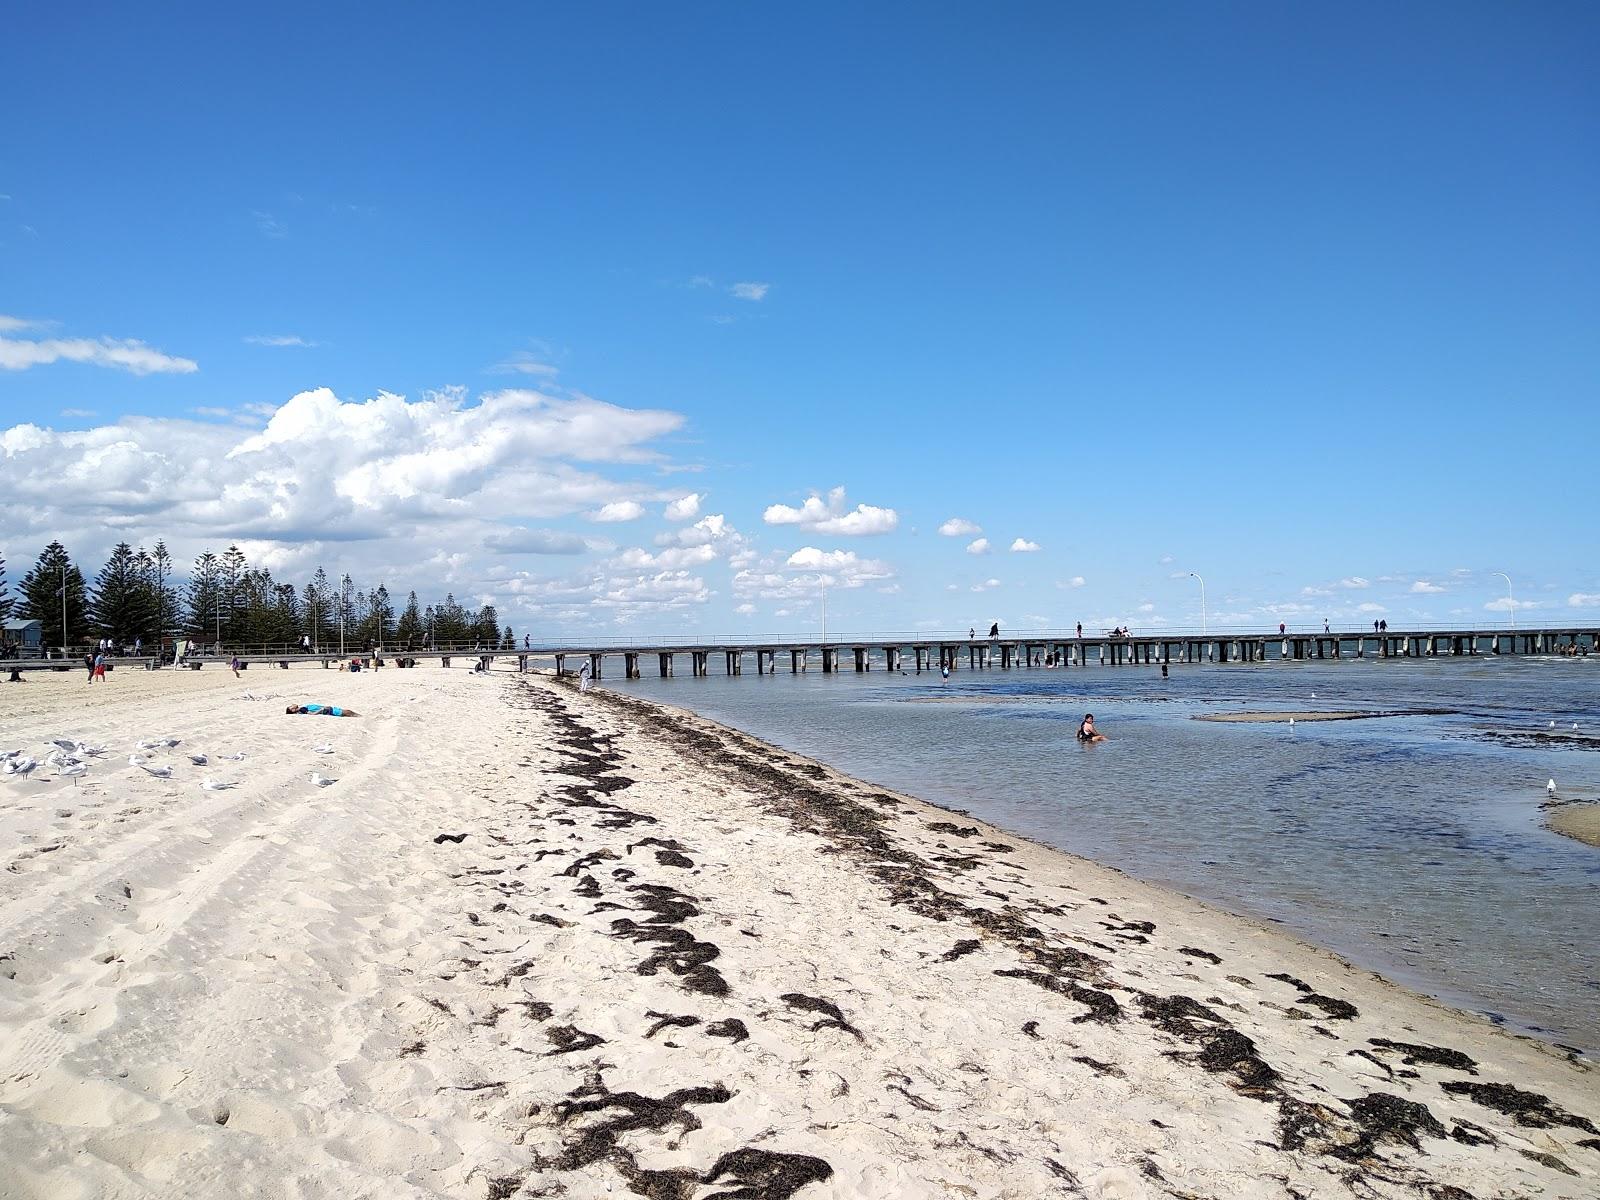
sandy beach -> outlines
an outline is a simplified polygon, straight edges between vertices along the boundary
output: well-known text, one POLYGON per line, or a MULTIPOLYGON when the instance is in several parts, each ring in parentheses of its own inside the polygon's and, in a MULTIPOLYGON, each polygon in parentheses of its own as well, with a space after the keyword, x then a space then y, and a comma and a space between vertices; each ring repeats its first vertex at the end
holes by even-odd
POLYGON ((1592 846, 1600 847, 1600 802, 1572 802, 1546 810, 1546 822, 1551 829, 1566 836, 1592 846))
POLYGON ((1592 1197, 1600 1186, 1600 1079, 1593 1065, 1408 992, 1281 933, 957 814, 865 784, 681 711, 545 678, 427 668, 348 675, 314 668, 232 674, 119 671, 91 688, 77 671, 0 687, 0 753, 19 749, 40 764, 0 786, 0 1197, 647 1197, 670 1200, 896 1197, 1592 1197), (55 737, 104 749, 74 778, 45 763, 55 737), (360 718, 285 716, 288 701, 342 703, 360 718))

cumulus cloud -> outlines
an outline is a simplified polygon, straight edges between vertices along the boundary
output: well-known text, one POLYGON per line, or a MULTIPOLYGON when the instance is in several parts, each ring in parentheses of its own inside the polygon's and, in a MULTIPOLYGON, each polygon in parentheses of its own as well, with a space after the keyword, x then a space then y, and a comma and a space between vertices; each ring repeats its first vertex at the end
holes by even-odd
POLYGON ((1078 589, 1084 587, 1086 583, 1085 577, 1079 575, 1066 580, 1057 582, 1057 587, 1065 590, 1072 589, 1078 589))
POLYGON ((973 555, 984 555, 990 552, 990 544, 988 539, 980 537, 969 543, 966 548, 967 553, 973 555))
POLYGON ((1353 576, 1339 580, 1338 586, 1342 588, 1356 590, 1370 588, 1370 582, 1365 577, 1353 576))
POLYGON ((462 391, 435 392, 416 402, 385 393, 367 401, 346 401, 323 388, 290 398, 254 428, 178 417, 128 417, 86 429, 59 430, 26 423, 0 429, 0 510, 7 511, 11 545, 59 537, 88 561, 119 539, 149 542, 163 536, 180 559, 239 540, 277 547, 299 567, 347 562, 358 572, 376 564, 394 564, 390 573, 455 586, 454 573, 471 567, 432 558, 441 545, 472 560, 471 551, 561 553, 560 544, 528 528, 531 521, 576 515, 630 499, 637 486, 601 475, 588 464, 656 462, 653 440, 678 428, 683 418, 674 413, 619 408, 590 398, 555 399, 530 392, 500 392, 470 400, 462 391))
POLYGON ((1511 612, 1540 607, 1542 602, 1527 600, 1513 600, 1508 597, 1501 597, 1487 603, 1483 607, 1486 611, 1499 612, 1511 612))
POLYGON ((641 504, 633 500, 621 500, 607 503, 589 515, 591 520, 603 523, 616 523, 632 521, 642 517, 645 511, 641 504))
POLYGON ((757 610, 756 605, 747 602, 737 605, 734 611, 740 615, 753 615, 757 610))
MULTIPOLYGON (((45 338, 31 339, 0 336, 0 369, 18 371, 62 361, 82 363, 127 371, 140 376, 156 373, 193 373, 199 369, 193 360, 166 354, 135 339, 45 338)), ((30 328, 29 323, 12 327, 16 332, 30 328)))
POLYGON ((1427 580, 1416 580, 1410 585, 1409 592, 1413 594, 1436 594, 1443 593, 1446 589, 1427 580))
POLYGON ((1039 551, 1041 547, 1038 543, 1019 537, 1017 537, 1010 546, 1010 551, 1014 553, 1031 553, 1039 551))
POLYGON ((995 578, 990 578, 971 586, 970 591, 974 593, 980 593, 995 589, 1001 586, 1001 581, 995 578))
POLYGON ((828 491, 826 498, 814 493, 798 508, 781 504, 770 505, 764 512, 763 519, 769 525, 796 525, 818 533, 849 536, 867 536, 888 533, 898 527, 899 519, 896 510, 858 503, 853 510, 847 509, 845 489, 841 486, 828 491))
POLYGON ((736 298, 747 301, 756 302, 762 301, 772 286, 766 282, 749 281, 733 283, 728 290, 730 294, 736 298))
POLYGON ((980 526, 975 523, 960 517, 952 517, 941 524, 938 528, 938 533, 943 536, 954 537, 970 536, 981 534, 982 530, 980 526))
POLYGON ((1593 608, 1600 607, 1600 593, 1574 593, 1568 596, 1567 604, 1571 607, 1576 608, 1593 608))
POLYGON ((691 519, 698 515, 703 497, 700 493, 689 493, 671 501, 665 506, 664 515, 666 519, 674 521, 682 521, 691 519))
POLYGON ((249 335, 243 339, 245 343, 258 346, 278 348, 313 348, 319 343, 294 335, 249 335))
POLYGON ((1371 602, 1365 602, 1356 606, 1356 611, 1371 614, 1380 614, 1388 611, 1385 607, 1379 604, 1371 602))

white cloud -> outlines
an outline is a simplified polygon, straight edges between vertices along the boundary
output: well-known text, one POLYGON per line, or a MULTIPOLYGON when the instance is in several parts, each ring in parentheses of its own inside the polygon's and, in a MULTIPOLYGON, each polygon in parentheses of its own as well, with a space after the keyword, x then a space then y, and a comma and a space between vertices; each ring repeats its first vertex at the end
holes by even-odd
POLYGON ((980 593, 992 590, 1001 586, 1001 581, 995 578, 989 578, 979 583, 972 585, 969 590, 974 593, 980 593))
POLYGON ((1571 607, 1576 608, 1593 608, 1600 607, 1600 593, 1574 593, 1568 596, 1567 604, 1571 607))
POLYGON ((720 555, 719 549, 713 544, 706 543, 687 547, 668 547, 652 553, 640 547, 627 548, 611 561, 612 566, 624 569, 678 569, 699 566, 715 561, 720 555))
POLYGON ((980 537, 969 543, 966 548, 967 553, 973 555, 984 555, 989 553, 990 547, 989 539, 980 537))
POLYGON ((1160 557, 1158 561, 1160 565, 1169 565, 1175 561, 1173 556, 1169 554, 1165 554, 1160 557))
POLYGON ((1498 612, 1509 612, 1541 607, 1541 601, 1513 600, 1508 597, 1502 597, 1485 604, 1483 608, 1487 611, 1498 612))
POLYGON ((296 335, 249 335, 243 339, 245 343, 264 347, 287 348, 309 348, 317 346, 317 342, 308 340, 296 335))
POLYGON ((550 380, 559 374, 559 368, 546 362, 540 357, 528 351, 518 351, 490 367, 489 371, 493 373, 516 373, 550 380))
POLYGON ((62 408, 59 415, 64 418, 73 419, 82 419, 94 417, 98 415, 96 410, 77 408, 62 408))
POLYGON ((193 360, 165 354, 136 339, 86 338, 52 338, 31 340, 0 336, 0 370, 21 370, 62 361, 76 362, 124 370, 139 376, 155 373, 193 373, 199 369, 193 360))
POLYGON ((589 515, 591 520, 603 523, 618 523, 636 520, 644 515, 645 508, 635 500, 622 500, 607 503, 589 515))
POLYGON ((728 290, 730 294, 739 299, 754 302, 762 301, 770 289, 771 284, 764 282, 735 282, 728 290))
POLYGON ((1388 611, 1384 606, 1371 602, 1365 602, 1356 606, 1356 611, 1359 612, 1373 614, 1380 614, 1388 611))
POLYGON ((270 212, 258 210, 253 210, 251 215, 259 232, 270 238, 277 239, 282 239, 288 236, 287 228, 270 212))
POLYGON ((1039 551, 1041 547, 1037 543, 1018 537, 1013 542, 1010 547, 1010 551, 1014 553, 1030 553, 1039 551))
POLYGON ((497 553, 508 554, 568 555, 580 553, 589 548, 588 543, 580 536, 546 529, 536 529, 516 527, 488 534, 484 539, 485 547, 497 553))
POLYGON ((734 610, 737 614, 744 615, 753 615, 757 610, 755 605, 747 602, 739 604, 734 610))
POLYGON ((1142 614, 1150 614, 1155 612, 1155 604, 1146 602, 1138 606, 1137 611, 1142 614))
POLYGON ((1086 580, 1082 575, 1076 576, 1064 581, 1058 581, 1056 587, 1063 589, 1078 589, 1086 586, 1086 580))
POLYGON ((732 525, 728 523, 724 514, 709 514, 691 525, 657 534, 655 538, 656 545, 688 547, 704 545, 718 545, 721 550, 732 550, 743 544, 744 539, 732 525))
POLYGON ((714 286, 714 280, 710 277, 702 274, 694 276, 689 280, 688 285, 691 288, 710 288, 714 286))
POLYGON ((0 333, 17 332, 46 328, 49 323, 0 314, 0 333))
POLYGON ((938 533, 943 536, 950 537, 960 537, 981 534, 982 530, 980 526, 975 523, 960 517, 952 517, 941 524, 938 528, 938 533))
POLYGON ((852 510, 846 510, 846 490, 842 486, 831 489, 825 500, 815 492, 798 508, 781 504, 770 505, 764 512, 763 519, 769 525, 795 525, 819 533, 849 536, 871 536, 890 532, 898 526, 898 514, 892 509, 860 504, 852 510))
POLYGON ((1409 592, 1413 594, 1437 594, 1445 592, 1445 588, 1426 580, 1417 580, 1410 585, 1409 592))
POLYGON ((665 506, 664 515, 666 519, 674 521, 682 521, 691 519, 698 515, 703 497, 701 493, 689 493, 670 502, 665 506))
POLYGON ((1338 586, 1345 589, 1358 590, 1370 587, 1370 582, 1365 577, 1353 576, 1339 580, 1338 586))
MULTIPOLYGON (((128 417, 85 429, 54 429, 26 423, 0 429, 0 511, 6 512, 9 545, 61 537, 77 557, 91 564, 117 540, 148 544, 163 536, 181 562, 235 540, 260 545, 300 572, 317 564, 440 589, 504 571, 503 554, 568 552, 559 535, 529 528, 539 520, 580 515, 642 494, 634 483, 607 478, 593 464, 658 462, 653 442, 682 424, 677 413, 619 408, 587 397, 556 399, 530 392, 499 392, 472 399, 455 389, 413 401, 385 393, 366 401, 343 401, 321 388, 287 400, 254 428, 184 417, 128 417)), ((593 597, 614 589, 598 574, 573 584, 593 597)), ((675 598, 697 593, 680 580, 668 589, 675 598)))

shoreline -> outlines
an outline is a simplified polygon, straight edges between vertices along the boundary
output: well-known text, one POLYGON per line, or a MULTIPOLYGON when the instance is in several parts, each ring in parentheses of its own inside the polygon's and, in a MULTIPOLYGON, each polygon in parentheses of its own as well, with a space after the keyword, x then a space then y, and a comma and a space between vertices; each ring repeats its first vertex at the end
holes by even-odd
POLYGON ((1595 1066, 1385 981, 1293 936, 939 806, 888 791, 670 705, 539 677, 415 670, 349 677, 293 672, 67 693, 0 694, 0 749, 64 734, 113 745, 171 730, 173 779, 157 780, 108 753, 74 784, 0 781, 0 826, 20 848, 0 881, 0 1158, 18 1165, 23 1197, 95 1192, 116 1180, 124 1195, 189 1196, 239 1172, 330 1194, 469 1197, 638 1193, 688 1200, 740 1186, 756 1197, 1269 1195, 1345 1196, 1356 1175, 1371 1196, 1483 1194, 1483 1186, 1577 1197, 1600 1175, 1595 1066), (206 793, 182 753, 247 751, 236 789, 206 793), (283 716, 283 696, 349 703, 367 716, 346 722, 283 716), (152 693, 215 693, 216 704, 151 706, 152 693), (338 781, 322 790, 304 781, 314 766, 338 781))

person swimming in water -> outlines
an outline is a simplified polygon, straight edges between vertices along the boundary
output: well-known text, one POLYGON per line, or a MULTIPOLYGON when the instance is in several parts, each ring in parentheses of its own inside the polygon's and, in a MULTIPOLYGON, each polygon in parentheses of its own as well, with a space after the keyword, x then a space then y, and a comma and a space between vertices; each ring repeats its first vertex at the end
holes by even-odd
POLYGON ((359 715, 352 710, 336 706, 320 704, 309 704, 305 705, 289 704, 286 708, 286 714, 323 715, 338 717, 353 717, 359 715))
POLYGON ((1099 743, 1107 740, 1105 736, 1096 731, 1093 714, 1086 714, 1077 731, 1077 739, 1084 743, 1099 743))

